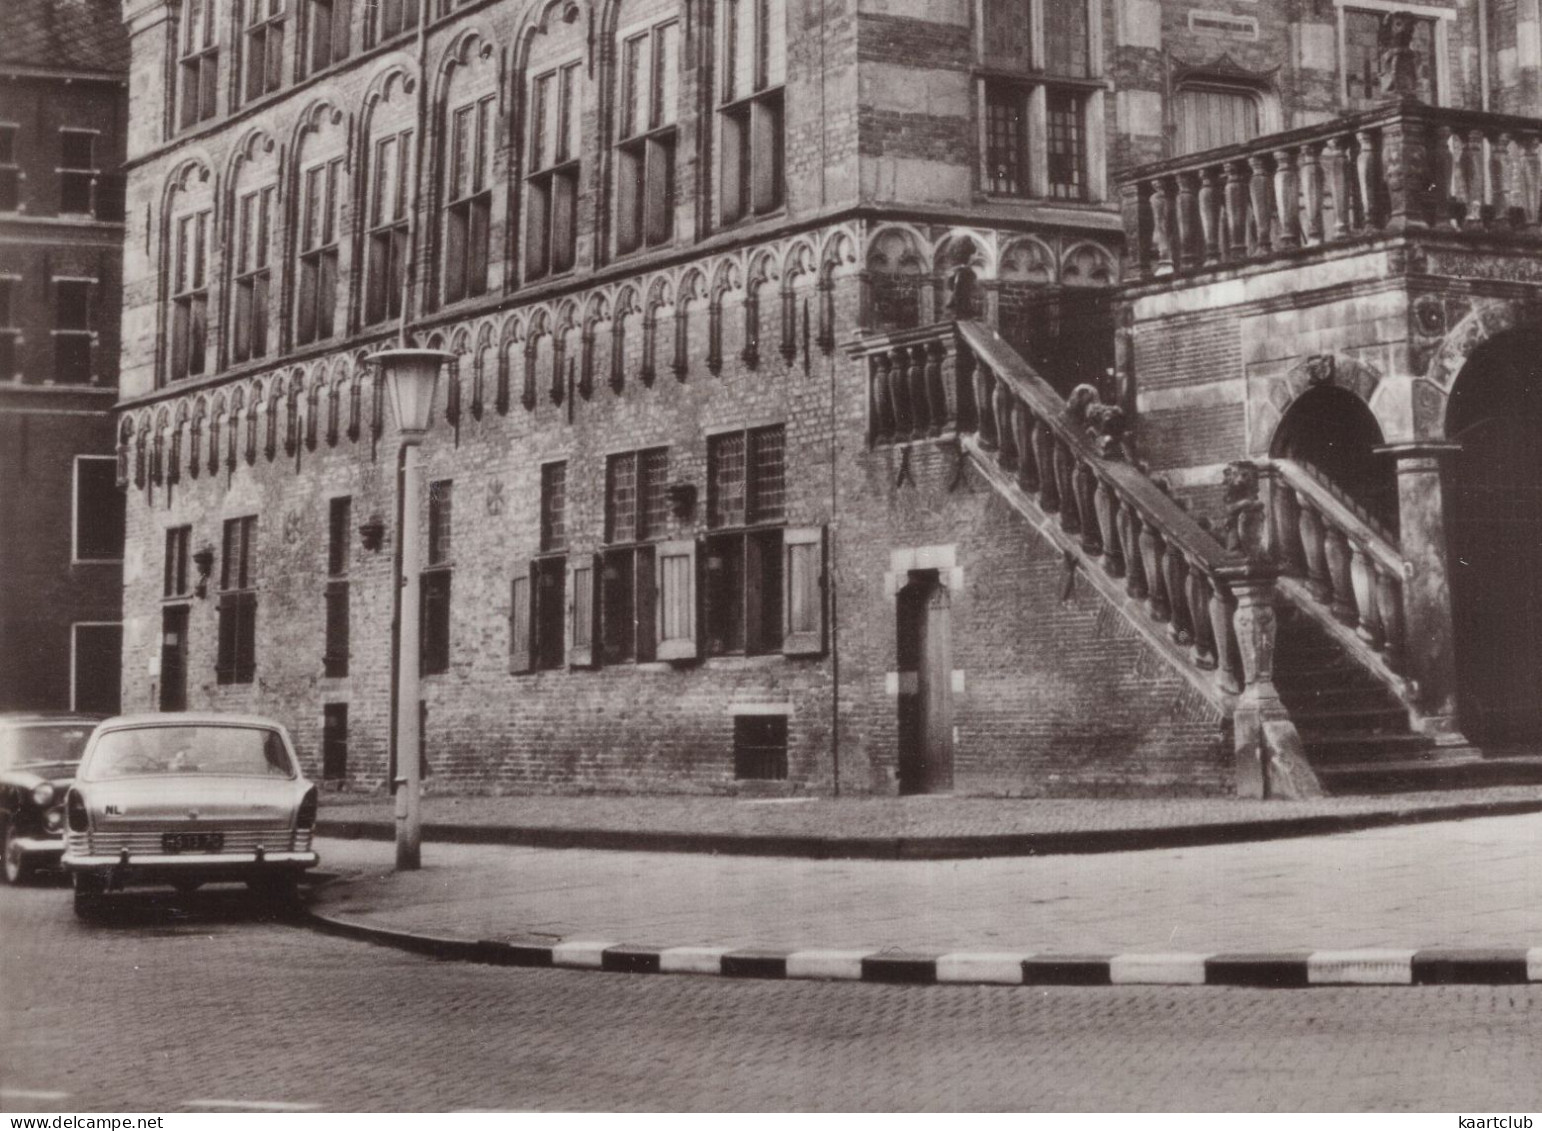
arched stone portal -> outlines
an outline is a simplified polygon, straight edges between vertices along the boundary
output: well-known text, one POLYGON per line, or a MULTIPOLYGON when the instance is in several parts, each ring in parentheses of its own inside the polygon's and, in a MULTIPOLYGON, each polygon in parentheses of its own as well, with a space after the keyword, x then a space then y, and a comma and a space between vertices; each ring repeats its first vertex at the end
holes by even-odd
POLYGON ((1445 479, 1445 506, 1459 713, 1462 730, 1472 741, 1494 745, 1542 737, 1542 329, 1501 332, 1472 351, 1454 382, 1446 416, 1446 436, 1461 446, 1450 460, 1445 479))
POLYGON ((1351 391, 1331 384, 1308 389, 1289 406, 1275 431, 1269 455, 1306 464, 1341 490, 1371 518, 1395 537, 1398 530, 1398 492, 1395 467, 1391 459, 1375 451, 1384 441, 1382 429, 1368 405, 1351 391))

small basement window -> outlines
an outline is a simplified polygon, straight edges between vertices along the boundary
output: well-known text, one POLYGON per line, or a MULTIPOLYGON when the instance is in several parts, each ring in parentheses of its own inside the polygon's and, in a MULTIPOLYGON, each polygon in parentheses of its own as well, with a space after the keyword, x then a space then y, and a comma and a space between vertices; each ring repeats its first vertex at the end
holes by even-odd
POLYGON ((785 780, 787 776, 787 717, 783 715, 739 715, 734 717, 734 748, 735 778, 739 780, 785 780))

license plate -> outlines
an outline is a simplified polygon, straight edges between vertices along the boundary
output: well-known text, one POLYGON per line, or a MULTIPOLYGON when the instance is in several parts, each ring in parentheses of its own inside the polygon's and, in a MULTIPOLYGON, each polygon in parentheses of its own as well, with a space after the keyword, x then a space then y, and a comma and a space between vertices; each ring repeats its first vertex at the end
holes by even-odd
POLYGON ((218 832, 204 832, 200 833, 164 833, 162 839, 163 850, 167 853, 196 852, 220 852, 223 844, 223 834, 218 832))

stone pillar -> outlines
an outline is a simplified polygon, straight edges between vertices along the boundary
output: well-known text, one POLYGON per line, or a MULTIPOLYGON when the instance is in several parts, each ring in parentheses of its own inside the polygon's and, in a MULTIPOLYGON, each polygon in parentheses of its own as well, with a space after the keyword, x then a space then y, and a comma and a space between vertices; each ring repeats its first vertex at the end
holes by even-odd
POLYGON ((1321 787, 1305 756, 1303 743, 1272 681, 1276 630, 1274 575, 1256 573, 1229 579, 1228 584, 1237 604, 1233 622, 1244 673, 1244 686, 1233 713, 1236 791, 1240 798, 1282 797, 1296 798, 1321 796, 1321 787))
POLYGON ((1467 741, 1458 728, 1453 620, 1450 601, 1441 458, 1459 451, 1459 445, 1447 442, 1416 442, 1387 445, 1376 450, 1397 459, 1398 473, 1401 554, 1412 570, 1402 583, 1407 672, 1419 684, 1419 728, 1442 745, 1463 745, 1467 741))

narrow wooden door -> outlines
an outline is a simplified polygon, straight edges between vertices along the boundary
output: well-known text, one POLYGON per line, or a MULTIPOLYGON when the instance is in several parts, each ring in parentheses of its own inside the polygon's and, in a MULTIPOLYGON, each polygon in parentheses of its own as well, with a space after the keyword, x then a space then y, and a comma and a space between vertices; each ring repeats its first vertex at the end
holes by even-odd
POLYGON ((901 793, 927 793, 951 791, 953 784, 952 672, 949 595, 934 571, 913 573, 911 583, 901 591, 897 604, 897 626, 899 753, 899 784, 901 793))
POLYGON ((161 677, 159 706, 161 711, 182 711, 187 709, 187 644, 188 610, 187 606, 171 606, 163 609, 163 621, 161 655, 161 677))

